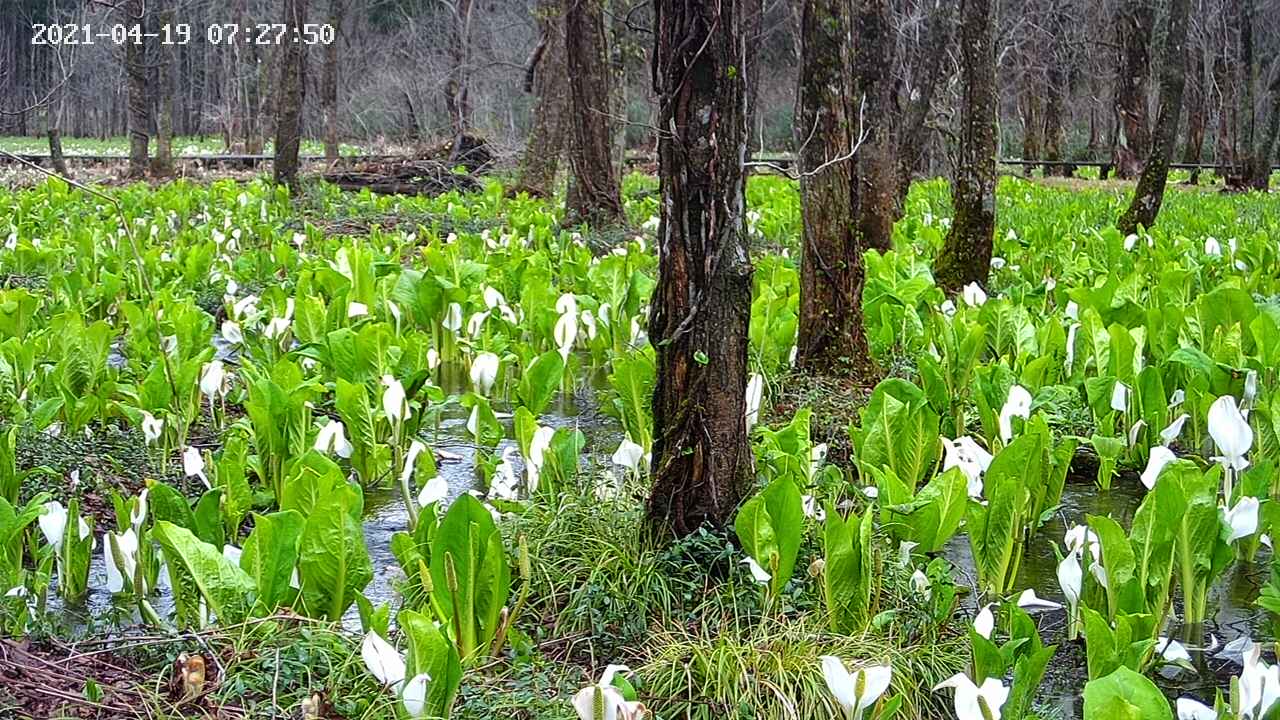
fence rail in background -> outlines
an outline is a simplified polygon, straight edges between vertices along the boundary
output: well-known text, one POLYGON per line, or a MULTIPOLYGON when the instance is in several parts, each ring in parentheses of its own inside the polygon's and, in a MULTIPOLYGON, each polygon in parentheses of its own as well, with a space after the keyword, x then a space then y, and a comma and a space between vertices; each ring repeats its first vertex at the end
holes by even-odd
MULTIPOLYGON (((201 154, 199 155, 175 155, 172 160, 210 164, 234 164, 253 165, 272 161, 275 156, 266 154, 201 154)), ((64 154, 64 159, 69 163, 91 163, 102 164, 116 162, 127 162, 129 158, 125 155, 83 154, 64 154)), ((344 163, 373 162, 406 158, 409 156, 391 154, 379 155, 347 155, 341 156, 333 162, 344 163)), ((46 153, 11 153, 16 157, 29 162, 43 164, 49 161, 51 156, 46 153)), ((321 155, 304 155, 299 157, 302 162, 325 162, 326 158, 321 155)), ((0 154, 0 164, 13 163, 14 159, 0 154)))
MULTIPOLYGON (((185 161, 211 165, 228 164, 255 165, 272 161, 275 156, 267 154, 202 154, 198 155, 174 155, 174 162, 185 161)), ((1045 166, 1068 167, 1074 169, 1089 167, 1110 168, 1114 163, 1110 160, 1030 160, 1009 158, 996 161, 1001 165, 1020 166, 1045 166)), ((790 168, 795 161, 793 156, 785 154, 758 154, 749 158, 753 167, 766 167, 790 168)), ((128 155, 82 154, 64 154, 67 163, 95 163, 128 162, 128 155)), ((335 162, 342 163, 376 162, 412 158, 402 154, 364 154, 340 156, 335 162)), ((1170 169, 1207 171, 1220 169, 1218 164, 1171 162, 1170 169)), ((656 156, 638 153, 629 153, 625 159, 628 166, 652 164, 657 162, 656 156)), ((18 157, 32 163, 45 164, 51 159, 48 153, 12 153, 18 157)), ((302 155, 299 159, 303 162, 327 162, 323 155, 302 155)), ((0 155, 0 164, 13 163, 11 158, 0 155)), ((1272 170, 1280 170, 1280 165, 1273 165, 1272 170)))

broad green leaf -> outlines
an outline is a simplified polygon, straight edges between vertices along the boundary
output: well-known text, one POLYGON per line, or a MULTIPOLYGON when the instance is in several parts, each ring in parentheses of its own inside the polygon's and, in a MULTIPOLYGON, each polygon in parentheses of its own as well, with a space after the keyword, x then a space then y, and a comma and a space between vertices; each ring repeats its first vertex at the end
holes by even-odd
POLYGON ((159 543, 171 568, 180 567, 193 581, 212 612, 225 624, 240 622, 246 617, 256 590, 252 578, 223 555, 222 550, 199 539, 187 529, 166 521, 158 521, 151 532, 151 537, 159 543))
POLYGON ((1150 679, 1128 668, 1120 667, 1104 677, 1090 681, 1084 688, 1084 720, 1173 720, 1169 702, 1150 679))
POLYGON ((245 541, 239 565, 253 579, 257 589, 257 598, 259 609, 268 614, 281 606, 291 604, 298 591, 290 586, 297 563, 299 544, 305 524, 304 516, 294 511, 282 511, 266 515, 255 515, 253 530, 245 541))
POLYGON ((359 489, 345 483, 319 499, 307 517, 300 544, 299 571, 305 608, 310 616, 338 621, 372 578, 373 573, 360 520, 363 502, 359 489))

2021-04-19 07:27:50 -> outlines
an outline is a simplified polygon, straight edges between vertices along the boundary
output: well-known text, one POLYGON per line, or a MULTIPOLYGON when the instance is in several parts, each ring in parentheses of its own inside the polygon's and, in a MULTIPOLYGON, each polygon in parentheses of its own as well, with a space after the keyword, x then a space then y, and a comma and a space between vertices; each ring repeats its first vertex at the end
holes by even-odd
MULTIPOLYGON (((148 32, 139 24, 116 24, 105 26, 96 26, 90 23, 48 24, 38 23, 32 25, 31 45, 90 45, 100 43, 123 44, 141 44, 151 38, 165 45, 186 45, 200 37, 189 23, 162 24, 154 31, 148 32)), ((311 45, 333 43, 336 33, 330 24, 307 23, 292 29, 286 23, 262 23, 252 24, 218 23, 207 25, 202 38, 211 45, 233 45, 239 43, 254 45, 276 45, 288 42, 311 45)))

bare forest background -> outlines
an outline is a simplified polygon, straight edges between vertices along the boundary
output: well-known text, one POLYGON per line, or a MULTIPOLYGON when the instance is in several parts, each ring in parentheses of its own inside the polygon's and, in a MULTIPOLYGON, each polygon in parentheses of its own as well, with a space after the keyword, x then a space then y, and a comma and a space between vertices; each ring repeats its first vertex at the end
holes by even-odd
MULTIPOLYGON (((303 5, 306 22, 333 24, 337 42, 305 48, 303 137, 360 144, 434 142, 470 131, 502 152, 517 153, 537 122, 536 66, 563 49, 564 24, 547 21, 573 0, 311 0, 303 5)), ((212 45, 205 32, 211 24, 280 22, 286 0, 0 0, 0 134, 42 136, 56 126, 64 136, 105 138, 129 133, 129 65, 125 47, 100 39, 89 45, 32 45, 32 27, 39 23, 87 23, 102 29, 136 14, 150 27, 183 22, 193 30, 190 43, 170 46, 148 40, 136 59, 148 88, 145 111, 153 138, 162 122, 171 122, 173 135, 219 137, 229 149, 259 153, 274 134, 279 72, 290 47, 239 43, 212 45)), ((995 33, 999 157, 1055 161, 1113 159, 1119 176, 1137 176, 1149 146, 1158 110, 1159 62, 1168 3, 1155 0, 1008 0, 998 5, 995 33)), ((1192 0, 1185 54, 1186 78, 1176 160, 1229 167, 1253 135, 1264 132, 1280 96, 1280 3, 1275 0, 1192 0)), ((912 174, 945 174, 959 120, 961 84, 955 1, 891 0, 890 9, 890 86, 886 119, 897 139, 901 165, 912 174)), ((749 8, 745 24, 752 71, 749 143, 755 152, 792 152, 804 139, 793 125, 801 48, 801 3, 766 0, 749 8)), ((608 0, 603 7, 614 147, 653 153, 656 103, 652 87, 653 11, 648 0, 608 0)), ((552 113, 570 91, 541 83, 552 113)))

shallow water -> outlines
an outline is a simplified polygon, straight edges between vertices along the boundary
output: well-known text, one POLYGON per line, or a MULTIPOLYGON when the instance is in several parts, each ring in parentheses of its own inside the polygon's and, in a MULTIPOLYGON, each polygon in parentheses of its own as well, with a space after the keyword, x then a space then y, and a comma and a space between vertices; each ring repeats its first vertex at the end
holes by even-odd
MULTIPOLYGON (((391 536, 408 528, 408 514, 399 491, 390 487, 366 489, 364 532, 374 576, 363 593, 375 605, 399 602, 395 584, 403 575, 390 548, 391 536)), ((571 427, 583 431, 587 441, 579 464, 584 473, 599 472, 624 434, 617 421, 599 412, 595 398, 597 391, 607 386, 605 375, 599 372, 589 375, 587 383, 570 394, 561 394, 539 419, 540 423, 554 428, 571 427)), ((453 402, 443 409, 436 424, 423 430, 421 438, 429 447, 450 457, 446 460, 437 455, 437 471, 449 484, 447 503, 476 488, 478 483, 474 468, 477 449, 466 427, 469 411, 453 402)), ((110 618, 125 626, 142 622, 134 609, 113 606, 110 595, 101 589, 105 584, 105 569, 100 538, 90 566, 90 591, 82 602, 74 606, 64 605, 50 587, 49 608, 56 611, 69 630, 83 630, 94 619, 110 618)), ((465 374, 457 367, 441 367, 437 378, 447 392, 460 393, 467 389, 465 374)), ((150 600, 162 618, 171 616, 173 609, 172 598, 167 590, 160 590, 150 600)), ((516 451, 513 463, 522 475, 523 465, 514 440, 504 439, 493 452, 500 456, 508 447, 516 451)), ((504 411, 510 409, 503 403, 495 401, 494 406, 509 438, 514 435, 513 423, 504 411)), ((343 626, 354 632, 362 630, 357 610, 354 604, 343 618, 343 626)))
MULTIPOLYGON (((1170 697, 1195 696, 1212 706, 1214 689, 1229 687, 1230 676, 1239 673, 1239 654, 1224 653, 1224 645, 1247 636, 1260 641, 1272 637, 1265 613, 1253 604, 1269 573, 1269 558, 1264 547, 1252 564, 1239 561, 1219 581, 1209 600, 1212 616, 1202 628, 1185 628, 1175 621, 1164 633, 1186 644, 1196 672, 1167 667, 1156 674, 1156 680, 1170 697)), ((1110 490, 1101 490, 1090 480, 1072 477, 1065 486, 1059 508, 1027 546, 1015 585, 1016 593, 1032 587, 1041 598, 1065 603, 1056 575, 1058 561, 1053 544, 1061 548, 1066 529, 1085 522, 1086 515, 1110 516, 1127 529, 1146 492, 1133 474, 1117 477, 1110 490)), ((1083 708, 1080 694, 1088 678, 1083 637, 1071 644, 1064 641, 1066 614, 1064 610, 1038 612, 1036 616, 1045 643, 1059 646, 1036 696, 1043 704, 1056 707, 1064 718, 1082 718, 1083 708)), ((956 566, 957 582, 976 587, 976 572, 967 536, 955 536, 943 550, 943 555, 956 566)), ((977 598, 970 598, 970 612, 977 612, 977 598)))

